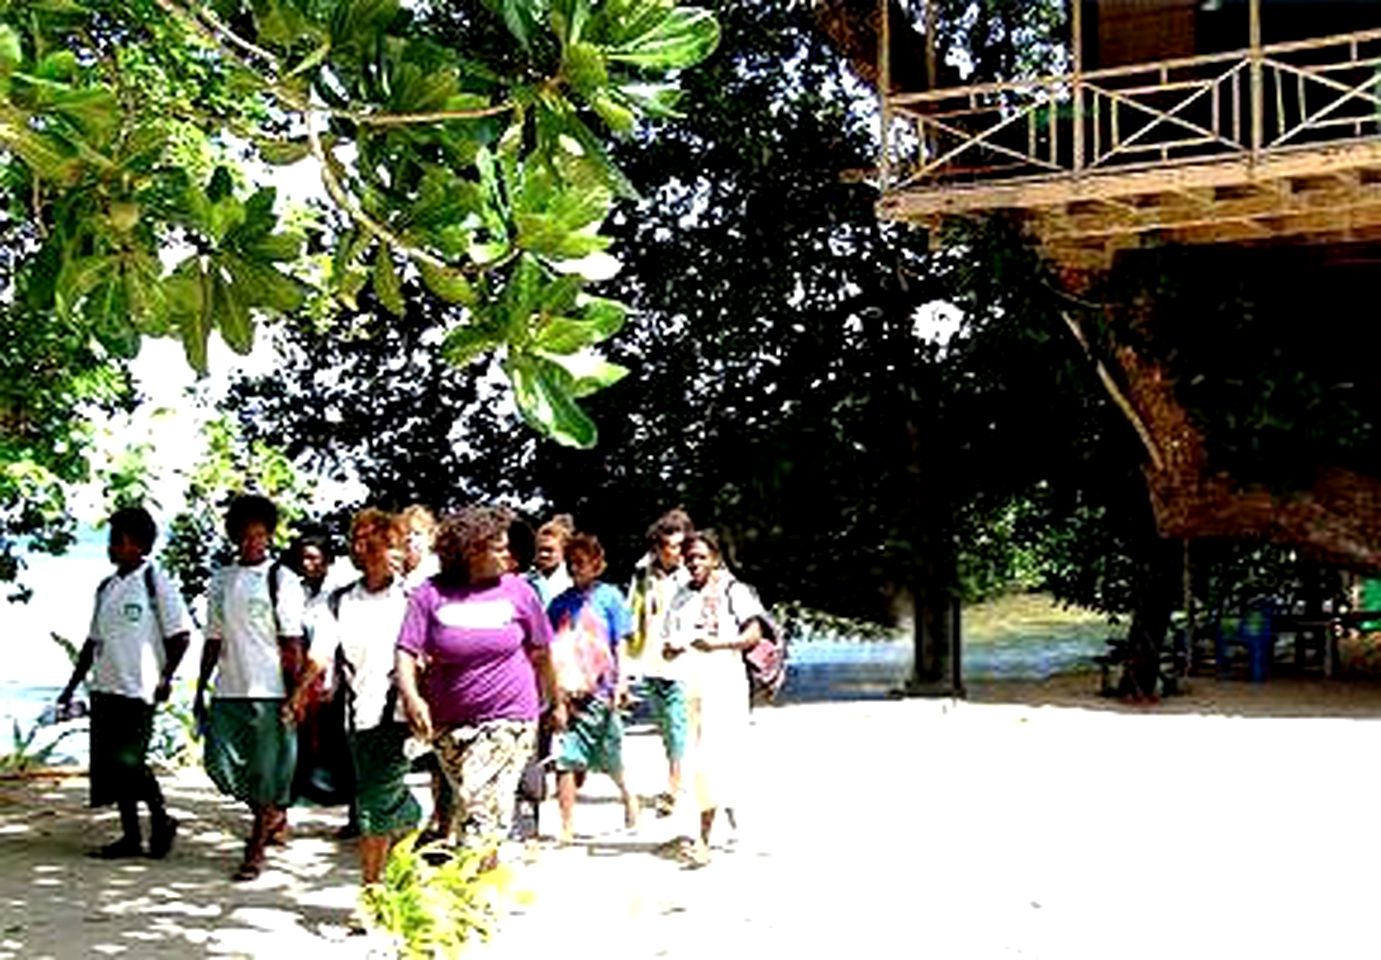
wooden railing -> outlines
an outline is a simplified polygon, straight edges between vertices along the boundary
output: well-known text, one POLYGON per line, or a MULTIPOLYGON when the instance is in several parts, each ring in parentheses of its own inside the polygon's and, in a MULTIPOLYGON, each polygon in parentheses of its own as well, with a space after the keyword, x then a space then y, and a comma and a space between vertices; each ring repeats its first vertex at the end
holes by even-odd
POLYGON ((1381 136, 1381 29, 1034 80, 897 94, 888 98, 886 114, 891 117, 884 168, 891 189, 961 182, 986 182, 1136 168, 1229 157, 1256 159, 1273 152, 1381 136))

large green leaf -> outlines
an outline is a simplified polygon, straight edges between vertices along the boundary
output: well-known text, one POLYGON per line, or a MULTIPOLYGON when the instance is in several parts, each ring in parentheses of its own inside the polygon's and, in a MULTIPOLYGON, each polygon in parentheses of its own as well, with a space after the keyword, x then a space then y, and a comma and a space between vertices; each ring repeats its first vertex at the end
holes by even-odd
POLYGON ((450 303, 473 306, 479 301, 472 284, 459 270, 441 268, 424 262, 419 264, 419 270, 424 284, 433 294, 450 303))
POLYGON ((684 68, 693 66, 703 60, 713 52, 719 41, 719 23, 710 11, 699 8, 678 7, 672 10, 651 29, 617 46, 605 49, 607 59, 651 70, 684 68))
POLYGON ((454 328, 446 334, 441 347, 442 356, 452 365, 462 366, 506 342, 504 326, 499 320, 491 317, 477 318, 471 322, 454 328))
POLYGON ((525 354, 513 354, 505 365, 519 410, 527 422, 563 445, 584 449, 592 448, 597 441, 597 429, 593 421, 577 403, 571 392, 573 380, 565 370, 545 357, 525 354))
POLYGON ((8 24, 0 23, 0 74, 5 74, 23 62, 23 53, 21 36, 8 24))
POLYGON ((565 390, 574 398, 584 397, 614 385, 628 374, 628 369, 620 365, 607 361, 591 350, 584 350, 568 354, 538 352, 550 365, 559 369, 564 376, 565 390))
POLYGON ((228 281, 218 269, 210 272, 211 312, 217 322, 223 339, 230 348, 241 355, 247 354, 253 349, 254 331, 248 303, 238 285, 228 281))
POLYGON ((398 317, 402 317, 406 309, 402 293, 401 282, 394 263, 390 247, 386 244, 380 243, 376 253, 373 271, 374 287, 375 293, 382 305, 391 313, 398 317))

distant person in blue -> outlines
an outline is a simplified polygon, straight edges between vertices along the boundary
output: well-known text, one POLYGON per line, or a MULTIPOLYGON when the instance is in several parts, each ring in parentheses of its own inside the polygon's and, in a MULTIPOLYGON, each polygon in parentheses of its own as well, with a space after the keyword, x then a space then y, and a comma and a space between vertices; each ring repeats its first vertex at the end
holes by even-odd
POLYGON ((623 731, 618 709, 627 699, 627 690, 620 671, 622 651, 633 630, 632 618, 620 590, 598 580, 606 567, 603 548, 595 536, 576 532, 565 543, 565 555, 573 585, 551 601, 547 612, 554 631, 551 652, 558 696, 566 702, 568 720, 566 730, 558 736, 555 757, 562 843, 574 839, 572 821, 578 774, 593 770, 608 773, 619 789, 625 810, 625 824, 630 830, 638 825, 638 802, 625 783, 622 755, 623 731))
POLYGON ((156 541, 156 524, 143 507, 129 507, 116 511, 110 519, 108 556, 117 569, 97 587, 90 629, 69 681, 58 698, 59 710, 66 713, 76 687, 92 672, 90 727, 90 801, 92 806, 118 805, 122 836, 92 853, 103 860, 143 856, 138 804, 143 801, 150 813, 149 857, 164 859, 173 846, 177 823, 167 812, 163 796, 147 760, 156 705, 168 699, 173 677, 188 646, 191 620, 180 593, 160 568, 146 559, 156 541))

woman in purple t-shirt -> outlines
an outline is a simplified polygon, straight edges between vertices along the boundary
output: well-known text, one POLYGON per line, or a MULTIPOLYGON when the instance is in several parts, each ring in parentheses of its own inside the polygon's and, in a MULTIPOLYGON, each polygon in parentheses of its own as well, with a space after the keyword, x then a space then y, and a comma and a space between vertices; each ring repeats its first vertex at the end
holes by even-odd
POLYGON ((543 694, 552 706, 552 723, 557 730, 565 727, 564 707, 551 694, 554 682, 548 651, 552 633, 544 610, 532 587, 521 577, 511 574, 507 531, 512 518, 506 509, 472 506, 443 520, 434 546, 441 571, 413 590, 398 641, 396 660, 398 688, 414 735, 432 742, 443 772, 456 794, 452 825, 466 847, 495 846, 509 831, 515 793, 523 770, 534 750, 543 694))

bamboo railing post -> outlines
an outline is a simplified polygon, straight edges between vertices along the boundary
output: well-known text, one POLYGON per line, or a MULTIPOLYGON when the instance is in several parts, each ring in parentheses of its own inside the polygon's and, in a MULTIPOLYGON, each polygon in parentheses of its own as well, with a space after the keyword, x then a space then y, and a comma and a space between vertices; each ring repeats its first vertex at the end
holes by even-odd
POLYGON ((890 186, 891 177, 890 166, 891 86, 890 51, 890 31, 889 0, 879 0, 878 6, 879 12, 878 78, 880 111, 880 145, 879 172, 881 192, 886 193, 890 186))
POLYGON ((1260 0, 1249 0, 1249 36, 1251 69, 1251 119, 1252 125, 1251 138, 1251 162, 1257 163, 1263 141, 1264 114, 1263 63, 1260 0))
POLYGON ((1072 31, 1072 64, 1073 72, 1071 85, 1073 101, 1073 170, 1076 176, 1083 170, 1085 145, 1084 141, 1082 71, 1082 10, 1083 0, 1071 0, 1072 31))
MULTIPOLYGON (((924 18, 927 91, 935 92, 938 80, 938 68, 936 42, 936 12, 937 0, 924 0, 924 18)), ((922 148, 928 156, 932 154, 932 139, 927 130, 922 138, 922 148)))

